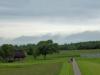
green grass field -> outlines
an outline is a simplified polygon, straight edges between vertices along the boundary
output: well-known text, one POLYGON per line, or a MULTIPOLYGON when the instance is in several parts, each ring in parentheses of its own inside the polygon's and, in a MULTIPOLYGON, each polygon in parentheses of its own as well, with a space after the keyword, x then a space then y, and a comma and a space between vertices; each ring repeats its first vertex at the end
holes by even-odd
POLYGON ((58 54, 48 55, 45 61, 42 56, 38 57, 38 59, 36 60, 33 59, 33 56, 29 56, 23 60, 12 63, 0 63, 0 75, 67 75, 65 74, 69 75, 73 75, 72 72, 72 67, 70 63, 68 63, 68 58, 66 57, 66 53, 64 52, 59 53, 61 54, 58 54))
POLYGON ((82 75, 100 75, 100 58, 94 59, 95 58, 88 59, 90 58, 86 59, 82 59, 78 60, 78 62, 82 75))
POLYGON ((94 59, 90 58, 92 59, 87 58, 83 58, 79 57, 81 55, 79 54, 88 53, 99 53, 100 51, 100 50, 78 50, 80 51, 76 50, 73 50, 69 51, 61 51, 59 54, 47 55, 47 57, 45 61, 42 56, 38 57, 38 59, 36 60, 34 60, 33 56, 26 56, 28 57, 23 60, 12 63, 0 63, 0 75, 74 75, 73 71, 72 66, 69 62, 68 64, 68 59, 72 56, 76 57, 77 59, 78 57, 77 61, 81 70, 82 74, 83 75, 100 75, 100 70, 99 72, 100 66, 100 62, 99 58, 96 59, 92 58, 94 59))
POLYGON ((12 66, 8 66, 4 67, 6 66, 2 67, 4 66, 0 67, 0 75, 58 75, 60 71, 62 64, 60 63, 47 63, 45 64, 35 64, 27 65, 19 66, 21 65, 14 66, 16 65, 12 66))
POLYGON ((38 60, 34 61, 36 60, 25 62, 26 60, 22 62, 8 63, 1 63, 0 66, 0 75, 67 75, 65 74, 69 75, 73 75, 72 72, 72 68, 71 64, 66 61, 68 60, 64 58, 60 58, 60 59, 44 60, 38 60))

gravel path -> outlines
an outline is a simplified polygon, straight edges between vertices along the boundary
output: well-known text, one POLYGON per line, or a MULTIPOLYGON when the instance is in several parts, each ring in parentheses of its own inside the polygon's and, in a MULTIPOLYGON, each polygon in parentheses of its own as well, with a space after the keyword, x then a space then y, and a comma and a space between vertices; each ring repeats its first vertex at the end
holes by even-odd
POLYGON ((81 75, 81 73, 77 63, 76 62, 74 58, 72 63, 74 74, 75 75, 81 75))

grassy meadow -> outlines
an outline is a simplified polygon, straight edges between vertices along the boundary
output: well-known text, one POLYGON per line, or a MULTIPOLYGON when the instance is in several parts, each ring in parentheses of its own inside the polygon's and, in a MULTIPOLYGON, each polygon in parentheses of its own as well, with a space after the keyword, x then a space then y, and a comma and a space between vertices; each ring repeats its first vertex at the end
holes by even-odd
POLYGON ((87 58, 89 59, 82 59, 78 60, 78 64, 80 68, 82 75, 100 75, 100 58, 94 58, 96 59, 92 58, 94 59, 89 58, 91 59, 87 58))
POLYGON ((7 67, 3 66, 5 67, 2 66, 0 69, 0 75, 58 75, 60 71, 61 67, 61 63, 48 63, 44 64, 36 64, 32 65, 31 63, 31 65, 27 65, 19 66, 20 65, 14 66, 5 66, 7 67))
POLYGON ((67 52, 65 51, 60 52, 59 54, 48 55, 45 61, 42 56, 38 57, 38 59, 34 60, 33 56, 28 56, 23 60, 11 63, 0 63, 0 75, 73 75, 73 72, 72 67, 70 63, 68 63, 68 57, 66 56, 67 52))
POLYGON ((74 75, 71 63, 68 63, 68 61, 70 57, 74 57, 76 58, 80 69, 82 73, 82 75, 100 75, 100 59, 98 58, 82 58, 81 59, 80 54, 90 53, 89 54, 95 53, 99 53, 100 51, 100 50, 72 50, 70 51, 61 51, 61 52, 57 54, 58 53, 51 55, 47 55, 47 58, 44 60, 42 56, 38 57, 38 59, 34 60, 33 56, 28 56, 23 60, 11 63, 0 63, 0 75, 74 75))
POLYGON ((13 63, 1 63, 0 66, 0 75, 64 75, 68 74, 68 75, 74 75, 72 74, 71 74, 72 70, 72 68, 71 64, 66 61, 69 59, 65 58, 61 58, 57 59, 59 58, 54 59, 50 59, 42 60, 44 59, 33 60, 33 62, 31 57, 30 57, 26 59, 25 60, 13 63), (69 73, 70 70, 70 73, 70 74, 67 73, 69 73))

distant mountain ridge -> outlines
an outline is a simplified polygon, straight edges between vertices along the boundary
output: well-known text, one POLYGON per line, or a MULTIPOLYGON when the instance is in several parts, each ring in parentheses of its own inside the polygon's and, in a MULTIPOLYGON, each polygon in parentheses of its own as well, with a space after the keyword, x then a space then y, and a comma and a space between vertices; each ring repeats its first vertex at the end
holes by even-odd
POLYGON ((63 35, 57 35, 59 34, 53 35, 49 34, 38 36, 23 36, 16 38, 12 40, 8 40, 6 39, 0 38, 0 45, 5 44, 15 44, 19 45, 33 43, 37 43, 42 40, 46 40, 51 39, 55 42, 60 43, 58 44, 69 43, 83 42, 88 41, 99 41, 100 39, 100 32, 96 31, 91 31, 93 32, 88 31, 86 32, 84 32, 70 35, 65 35, 61 36, 63 35))

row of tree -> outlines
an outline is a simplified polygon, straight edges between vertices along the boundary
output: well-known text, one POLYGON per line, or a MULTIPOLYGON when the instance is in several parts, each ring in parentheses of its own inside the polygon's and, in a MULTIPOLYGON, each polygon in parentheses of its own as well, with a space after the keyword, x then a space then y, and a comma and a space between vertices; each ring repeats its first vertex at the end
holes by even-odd
POLYGON ((84 49, 88 50, 87 49, 91 50, 92 49, 100 49, 100 41, 89 41, 87 42, 72 43, 70 44, 59 45, 60 50, 86 50, 84 49))
POLYGON ((38 56, 42 55, 44 58, 45 60, 48 53, 49 54, 58 53, 60 49, 61 50, 81 50, 85 49, 83 50, 88 49, 100 49, 100 41, 90 41, 86 42, 74 43, 69 44, 59 45, 58 43, 54 43, 52 40, 48 40, 46 41, 40 41, 39 43, 35 44, 20 45, 20 46, 17 45, 5 44, 1 46, 0 47, 0 59, 9 62, 7 61, 11 62, 17 59, 21 59, 20 58, 22 59, 26 57, 26 55, 32 55, 34 58, 35 60, 38 56))
POLYGON ((41 41, 37 44, 35 46, 35 44, 21 45, 20 46, 14 45, 16 46, 9 44, 5 44, 0 47, 0 59, 5 60, 3 61, 11 62, 15 60, 16 58, 21 59, 19 58, 23 58, 27 55, 33 55, 35 60, 38 56, 43 55, 44 59, 46 59, 47 54, 52 54, 58 52, 59 52, 58 45, 59 44, 55 43, 51 40, 46 40, 48 41, 41 41))
POLYGON ((18 47, 22 50, 25 50, 26 51, 28 55, 33 55, 36 60, 37 56, 43 55, 45 60, 47 54, 49 54, 58 53, 59 51, 59 46, 56 42, 55 44, 52 40, 49 40, 45 41, 41 41, 37 44, 36 45, 34 44, 22 45, 18 47))

